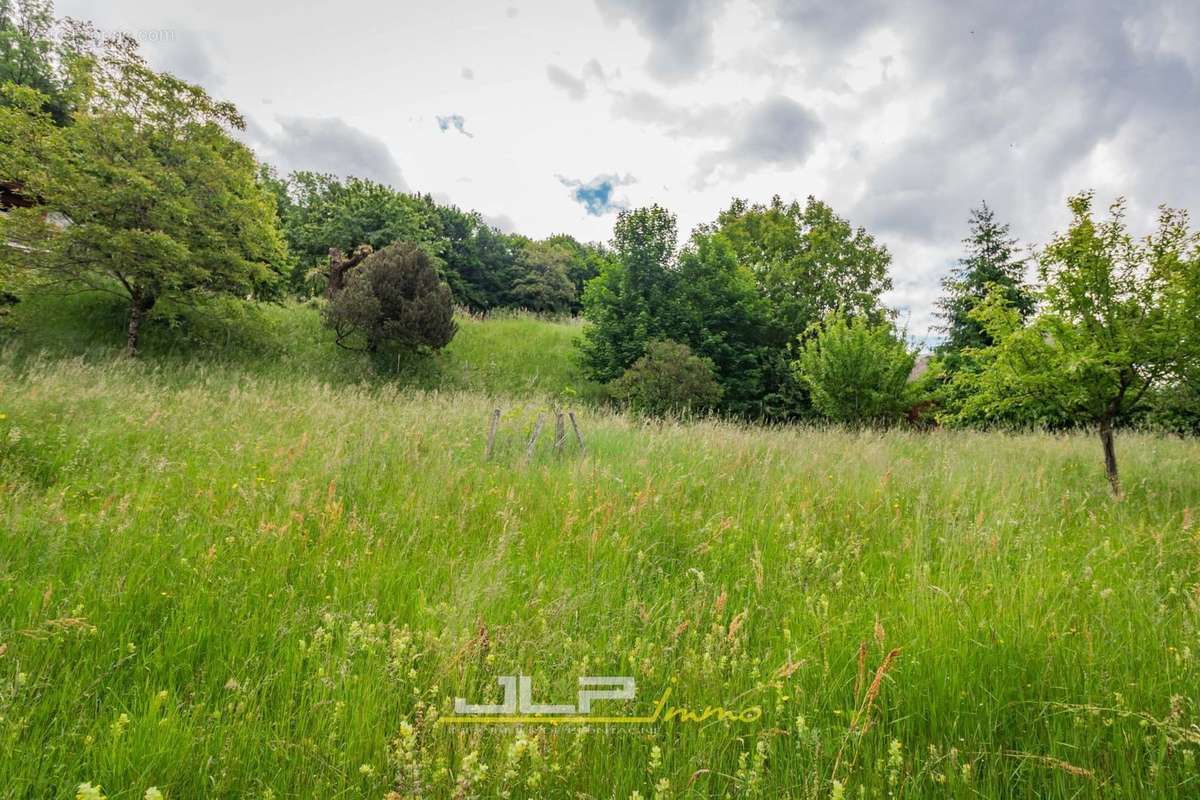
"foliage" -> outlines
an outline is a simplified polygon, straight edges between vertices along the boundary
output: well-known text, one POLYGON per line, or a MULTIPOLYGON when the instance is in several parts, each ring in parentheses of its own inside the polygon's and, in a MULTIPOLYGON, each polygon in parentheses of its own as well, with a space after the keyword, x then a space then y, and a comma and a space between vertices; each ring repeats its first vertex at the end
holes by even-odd
MULTIPOLYGON (((87 84, 87 66, 97 44, 97 32, 90 24, 69 19, 59 20, 54 17, 53 4, 47 0, 0 0, 0 85, 11 83, 29 88, 39 93, 39 108, 51 116, 56 125, 67 125, 87 84)), ((10 98, 0 96, 0 106, 7 105, 10 98)))
POLYGON ((576 313, 582 310, 582 300, 587 283, 600 274, 603 269, 613 261, 613 256, 604 245, 592 243, 582 243, 565 234, 558 234, 543 240, 546 245, 565 248, 570 251, 571 256, 565 267, 566 274, 574 286, 576 299, 571 310, 576 313))
POLYGON ((981 324, 970 314, 987 296, 994 285, 1001 288, 1007 303, 1017 311, 1020 320, 1025 321, 1034 310, 1034 295, 1024 281, 1025 260, 1015 257, 1016 239, 1011 236, 1009 225, 997 223, 993 210, 983 202, 980 207, 971 211, 969 220, 970 234, 963 242, 967 252, 958 265, 942 282, 944 294, 937 304, 945 338, 937 349, 948 371, 954 372, 962 365, 962 350, 989 346, 993 341, 981 324))
POLYGON ((635 361, 653 339, 678 340, 714 362, 723 391, 722 411, 752 419, 788 419, 803 415, 808 407, 805 392, 790 368, 795 340, 807 331, 810 315, 841 306, 872 319, 883 318, 877 296, 890 285, 886 276, 889 253, 861 229, 856 231, 818 200, 785 206, 777 197, 769 208, 737 201, 712 225, 700 227, 676 257, 674 217, 659 207, 623 212, 617 219, 612 249, 615 260, 605 265, 584 294, 585 315, 591 323, 582 345, 582 360, 591 377, 610 381, 635 361))
POLYGON ((758 419, 772 415, 766 403, 771 389, 772 351, 768 344, 769 322, 766 302, 759 294, 749 270, 739 264, 732 247, 722 235, 698 232, 679 255, 676 286, 671 295, 671 311, 663 315, 669 324, 665 333, 713 363, 722 389, 722 409, 735 416, 758 419))
POLYGON ((527 242, 518 260, 522 268, 509 291, 514 305, 531 311, 555 314, 569 313, 576 304, 576 288, 567 273, 572 260, 572 252, 564 246, 542 242, 527 242))
POLYGON ((893 286, 887 272, 892 259, 889 251, 861 227, 856 229, 824 203, 810 196, 802 207, 797 201, 786 204, 776 195, 769 205, 751 204, 739 199, 719 215, 713 229, 722 233, 731 244, 739 262, 751 271, 770 309, 776 344, 788 345, 831 311, 840 310, 849 315, 865 315, 877 320, 881 316, 880 295, 893 286))
POLYGON ((585 316, 592 324, 586 329, 581 344, 581 359, 590 377, 601 382, 608 382, 617 378, 644 353, 649 341, 670 337, 670 307, 674 300, 675 276, 676 219, 666 210, 656 205, 652 207, 621 211, 615 221, 612 249, 615 259, 587 287, 584 298, 585 316))
POLYGON ((419 243, 435 258, 440 254, 439 220, 431 200, 421 196, 402 193, 374 181, 353 177, 343 180, 332 175, 299 170, 282 180, 268 172, 266 176, 277 199, 281 225, 291 253, 296 261, 291 280, 293 290, 303 291, 308 271, 325 264, 332 247, 349 253, 364 243, 377 251, 397 241, 419 243))
POLYGON ((716 406, 722 395, 711 360, 695 355, 687 345, 665 340, 648 343, 645 353, 618 379, 609 385, 610 395, 634 412, 655 416, 662 416, 704 412, 716 406))
POLYGON ((524 244, 498 231, 485 223, 478 213, 465 211, 452 206, 437 206, 437 214, 441 223, 441 235, 445 241, 441 251, 445 264, 445 274, 456 302, 474 311, 486 311, 507 305, 510 291, 518 276, 520 254, 524 244))
MULTIPOLYGON (((11 186, 20 183, 21 190, 36 196, 48 187, 50 172, 48 168, 60 145, 51 117, 43 109, 44 95, 33 89, 10 83, 0 85, 0 182, 11 186)), ((40 214, 34 213, 0 214, 0 314, 6 315, 7 307, 17 302, 21 293, 36 282, 36 276, 30 268, 30 253, 35 248, 40 248, 48 233, 40 214)))
POLYGON ((450 289, 438 276, 427 253, 415 244, 396 243, 371 254, 350 272, 344 287, 332 297, 325 311, 325 323, 334 330, 338 344, 350 348, 361 347, 373 352, 388 344, 411 350, 437 350, 449 343, 456 333, 450 289))
POLYGON ((280 222, 295 260, 291 280, 292 290, 302 294, 318 294, 324 290, 328 254, 334 247, 348 254, 364 244, 378 250, 397 240, 422 246, 450 288, 456 303, 475 312, 503 308, 524 308, 549 313, 577 313, 584 284, 597 274, 605 258, 603 248, 580 243, 562 234, 537 243, 519 235, 503 233, 484 222, 480 214, 435 202, 431 196, 405 193, 372 181, 351 177, 343 180, 334 176, 301 171, 281 179, 265 167, 261 178, 277 198, 280 222))
POLYGON ((1056 236, 1040 255, 1041 312, 1028 326, 1021 326, 1020 314, 999 286, 973 313, 996 344, 969 353, 978 359, 983 369, 963 376, 967 399, 959 418, 978 421, 1019 418, 1047 409, 1070 424, 1098 427, 1104 448, 1107 471, 1114 492, 1120 493, 1112 427, 1129 419, 1157 385, 1186 379, 1200 358, 1195 312, 1200 304, 1200 235, 1190 231, 1186 212, 1162 207, 1156 232, 1139 242, 1126 231, 1124 201, 1118 200, 1111 207, 1109 220, 1094 221, 1092 211, 1093 195, 1084 192, 1068 201, 1073 217, 1067 233, 1056 236))
POLYGON ((810 391, 814 407, 825 417, 834 421, 854 425, 891 423, 898 421, 910 405, 907 386, 917 356, 889 322, 873 323, 861 316, 850 318, 836 312, 826 317, 815 334, 806 341, 795 365, 796 373, 810 391))
POLYGON ((258 183, 254 155, 230 134, 244 125, 234 106, 214 101, 199 88, 147 68, 132 39, 120 35, 108 41, 94 68, 92 89, 69 127, 53 129, 39 123, 37 113, 24 104, 18 110, 40 134, 18 146, 28 165, 32 153, 43 160, 40 168, 8 175, 36 192, 43 202, 40 207, 14 210, 9 216, 23 249, 9 249, 53 283, 117 293, 129 302, 128 353, 136 354, 142 320, 161 298, 184 300, 195 295, 269 293, 286 250, 276 227, 273 199, 258 183), (47 222, 47 211, 63 215, 71 223, 59 232, 47 222))

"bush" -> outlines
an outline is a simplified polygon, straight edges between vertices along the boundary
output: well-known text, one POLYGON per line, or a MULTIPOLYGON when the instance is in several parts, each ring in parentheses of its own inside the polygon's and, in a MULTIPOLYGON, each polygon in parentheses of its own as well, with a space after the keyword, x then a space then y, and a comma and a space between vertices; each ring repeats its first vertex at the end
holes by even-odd
POLYGON ((654 416, 700 412, 710 410, 720 401, 723 391, 717 381, 712 360, 695 355, 688 346, 671 341, 658 341, 649 344, 645 353, 619 378, 608 385, 613 398, 625 404, 633 411, 654 416))
POLYGON ((451 341, 458 329, 454 321, 450 289, 439 278, 427 254, 416 245, 396 243, 370 255, 352 271, 341 290, 336 292, 325 309, 324 320, 334 331, 338 345, 352 349, 363 349, 373 352, 388 344, 411 350, 440 349, 451 341))
POLYGON ((909 348, 890 323, 873 324, 860 316, 848 321, 842 314, 832 314, 825 319, 816 335, 807 342, 794 366, 798 377, 809 389, 814 409, 830 420, 850 424, 884 424, 898 420, 909 405, 908 380, 915 362, 915 353, 909 348))

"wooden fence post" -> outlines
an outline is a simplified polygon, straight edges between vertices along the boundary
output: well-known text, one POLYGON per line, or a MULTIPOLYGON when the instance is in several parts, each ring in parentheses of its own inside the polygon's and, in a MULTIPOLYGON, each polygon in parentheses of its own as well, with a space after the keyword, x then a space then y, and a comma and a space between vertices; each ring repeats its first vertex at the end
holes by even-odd
POLYGON ((533 431, 528 443, 525 457, 527 461, 532 457, 536 443, 544 422, 544 414, 539 414, 536 421, 533 431))
POLYGON ((582 437, 573 411, 569 411, 569 415, 570 421, 581 452, 586 452, 586 448, 582 437))
POLYGON ((492 414, 490 428, 485 451, 485 459, 490 460, 493 452, 494 442, 501 413, 500 408, 495 408, 492 414))
POLYGON ((561 409, 555 409, 556 419, 555 453, 561 453, 566 437, 564 423, 564 416, 561 409))

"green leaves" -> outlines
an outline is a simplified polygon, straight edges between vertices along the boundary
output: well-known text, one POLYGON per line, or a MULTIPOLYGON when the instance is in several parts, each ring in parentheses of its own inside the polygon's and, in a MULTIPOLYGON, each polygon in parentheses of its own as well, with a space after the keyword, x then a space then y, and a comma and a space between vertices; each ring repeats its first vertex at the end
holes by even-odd
POLYGON ((609 387, 613 397, 635 412, 655 416, 704 412, 713 408, 719 401, 723 392, 717 381, 712 361, 698 356, 686 345, 671 341, 654 341, 647 346, 646 353, 609 387))
POLYGON ((810 196, 803 207, 795 202, 785 205, 777 195, 769 206, 751 205, 736 199, 711 228, 723 234, 731 244, 739 262, 751 272, 770 307, 780 343, 789 343, 829 312, 840 309, 850 313, 879 316, 879 296, 892 287, 888 271, 891 261, 890 252, 861 227, 856 229, 824 203, 810 196))
POLYGON ((794 366, 797 375, 809 389, 814 407, 824 416, 833 421, 856 425, 889 423, 898 420, 908 407, 907 386, 917 356, 897 333, 890 322, 873 323, 861 316, 850 318, 838 311, 829 315, 817 328, 816 335, 807 340, 794 366))
MULTIPOLYGON (((1131 418, 1157 389, 1186 385, 1200 356, 1195 310, 1200 307, 1197 276, 1200 259, 1200 234, 1190 232, 1186 212, 1162 208, 1157 232, 1139 241, 1127 232, 1124 200, 1113 202, 1107 219, 1093 219, 1093 195, 1085 192, 1068 200, 1073 218, 1067 233, 1055 236, 1040 255, 1040 312, 1027 327, 1019 327, 1019 312, 1008 299, 1004 286, 994 285, 986 301, 970 314, 993 340, 990 346, 965 351, 978 362, 977 368, 956 375, 948 391, 964 400, 951 418, 959 422, 1097 426, 1105 439, 1106 454, 1111 456, 1111 427, 1131 418)), ((1115 491, 1119 491, 1113 455, 1108 470, 1115 491)))
POLYGON ((804 396, 787 363, 796 339, 825 312, 841 307, 875 319, 882 316, 877 297, 891 284, 886 275, 891 256, 862 229, 855 230, 826 205, 810 198, 806 206, 784 205, 776 198, 771 206, 751 206, 738 200, 712 225, 699 227, 681 252, 675 254, 675 219, 658 206, 624 213, 618 219, 612 249, 619 262, 605 267, 584 293, 585 314, 593 324, 584 333, 583 360, 593 378, 603 381, 613 380, 642 355, 651 340, 668 339, 688 345, 697 354, 712 360, 723 392, 722 410, 750 418, 792 418, 806 410, 804 396))
POLYGON ((148 69, 130 38, 119 36, 106 42, 81 90, 79 108, 66 127, 54 127, 29 89, 4 89, 10 101, 0 108, 0 140, 7 144, 0 159, 0 178, 17 183, 38 200, 39 206, 25 214, 26 235, 37 235, 35 220, 55 211, 70 223, 59 233, 44 225, 37 246, 15 251, 29 269, 52 282, 121 294, 131 303, 130 352, 135 351, 139 318, 164 296, 187 301, 197 295, 264 293, 275 283, 287 249, 277 228, 273 197, 259 184, 254 155, 228 132, 242 123, 234 107, 209 98, 202 89, 148 69))

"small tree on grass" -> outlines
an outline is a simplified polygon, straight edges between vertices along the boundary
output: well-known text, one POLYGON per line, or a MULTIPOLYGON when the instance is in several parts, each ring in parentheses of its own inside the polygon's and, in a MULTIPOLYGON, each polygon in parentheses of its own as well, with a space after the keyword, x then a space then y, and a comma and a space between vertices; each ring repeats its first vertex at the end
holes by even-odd
POLYGON ((685 345, 670 341, 658 341, 648 344, 645 355, 640 358, 619 378, 608 385, 611 395, 634 411, 653 416, 710 411, 720 401, 723 391, 717 380, 712 360, 697 356, 685 345))
POLYGON ((815 336, 808 340, 794 366, 798 377, 810 391, 814 408, 828 419, 847 424, 884 424, 896 421, 906 410, 906 387, 917 356, 888 322, 874 323, 860 316, 848 320, 843 314, 833 313, 826 318, 815 336))
POLYGON ((333 329, 339 346, 373 352, 388 344, 408 349, 440 349, 450 342, 456 333, 450 289, 438 276, 427 253, 416 245, 397 243, 369 255, 349 272, 341 289, 334 294, 324 313, 325 323, 333 329))
POLYGON ((987 418, 1017 417, 1027 407, 1051 408, 1070 422, 1095 428, 1101 440, 1106 474, 1114 495, 1121 493, 1113 429, 1140 407, 1155 387, 1183 379, 1200 358, 1196 313, 1200 294, 1200 236, 1190 231, 1186 212, 1162 207, 1157 232, 1138 242, 1126 232, 1124 201, 1113 203, 1108 221, 1093 220, 1093 194, 1083 193, 1068 200, 1073 218, 1067 233, 1055 237, 1040 256, 1041 311, 1031 324, 1022 327, 1019 314, 1000 287, 974 312, 995 344, 973 352, 983 367, 976 375, 961 373, 969 384, 964 414, 987 418))

